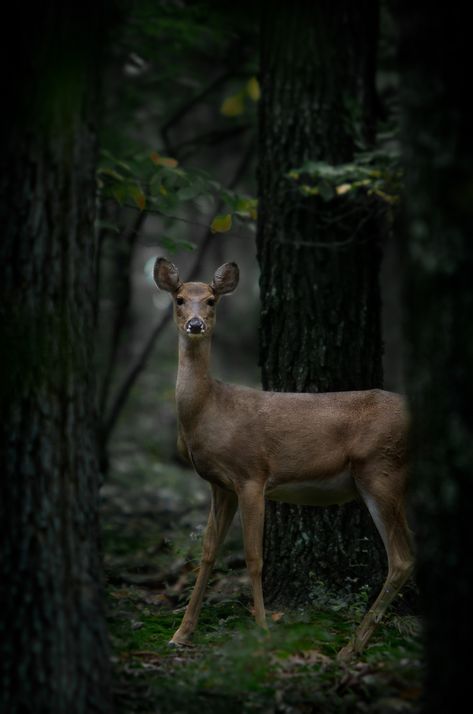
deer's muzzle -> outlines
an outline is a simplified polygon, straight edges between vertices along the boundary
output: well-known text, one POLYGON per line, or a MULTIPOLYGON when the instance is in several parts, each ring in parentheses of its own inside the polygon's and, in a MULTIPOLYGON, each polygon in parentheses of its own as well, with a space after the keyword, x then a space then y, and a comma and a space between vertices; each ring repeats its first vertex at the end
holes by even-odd
POLYGON ((206 331, 205 324, 200 318, 194 317, 189 320, 186 325, 186 332, 190 334, 201 334, 206 331))

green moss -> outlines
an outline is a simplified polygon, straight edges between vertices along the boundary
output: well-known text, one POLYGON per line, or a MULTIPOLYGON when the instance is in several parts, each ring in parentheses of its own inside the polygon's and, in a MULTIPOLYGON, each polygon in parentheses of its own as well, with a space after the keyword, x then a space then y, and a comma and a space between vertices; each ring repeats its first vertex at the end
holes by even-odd
POLYGON ((192 645, 185 648, 169 648, 168 643, 182 616, 182 612, 176 612, 143 604, 141 592, 134 588, 127 590, 110 590, 110 628, 117 657, 117 677, 129 692, 135 691, 136 710, 122 707, 121 711, 149 711, 149 706, 157 706, 164 713, 201 711, 203 705, 210 712, 273 711, 277 703, 290 707, 323 705, 323 712, 375 711, 375 704, 381 697, 398 697, 406 708, 402 711, 414 711, 421 676, 419 635, 412 626, 402 629, 402 618, 392 618, 381 628, 359 663, 348 668, 337 663, 334 655, 348 640, 353 629, 353 612, 349 609, 344 613, 328 610, 285 613, 278 622, 271 622, 269 634, 256 628, 248 609, 237 601, 204 606, 192 645), (147 693, 140 705, 139 683, 147 693))
MULTIPOLYGON (((180 623, 194 580, 191 566, 201 545, 189 536, 194 522, 204 522, 205 513, 190 521, 179 520, 179 511, 167 520, 148 516, 148 492, 134 495, 130 492, 111 493, 105 520, 104 536, 107 570, 109 575, 108 606, 109 629, 114 653, 117 714, 146 713, 159 710, 163 714, 194 714, 264 712, 320 712, 324 714, 390 711, 417 712, 422 674, 422 656, 418 623, 415 618, 389 615, 376 632, 362 657, 347 667, 337 664, 336 653, 350 640, 367 606, 367 592, 362 591, 356 598, 348 593, 329 594, 320 581, 314 581, 311 606, 281 613, 268 613, 269 634, 257 628, 250 610, 249 586, 241 579, 242 568, 219 567, 215 570, 191 645, 184 648, 170 648, 168 642, 180 623), (120 496, 128 509, 119 509, 120 496)), ((242 563, 241 540, 232 538, 227 541, 225 554, 231 551, 233 562, 242 563)))

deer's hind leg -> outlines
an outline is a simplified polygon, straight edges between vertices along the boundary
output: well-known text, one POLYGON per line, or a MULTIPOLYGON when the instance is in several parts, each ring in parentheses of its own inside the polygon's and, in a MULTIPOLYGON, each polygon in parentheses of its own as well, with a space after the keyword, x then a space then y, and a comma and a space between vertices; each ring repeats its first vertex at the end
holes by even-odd
POLYGON ((353 641, 341 650, 339 658, 344 659, 362 651, 393 600, 411 575, 414 565, 412 542, 405 512, 406 466, 395 465, 381 463, 374 465, 366 465, 354 476, 362 499, 366 505, 381 537, 386 551, 388 563, 388 573, 380 593, 374 603, 364 617, 356 631, 353 641))
POLYGON ((237 496, 232 492, 224 490, 212 484, 212 498, 208 520, 203 540, 203 551, 199 571, 193 591, 182 621, 178 629, 174 634, 169 645, 182 645, 186 643, 195 629, 202 604, 204 594, 217 554, 219 547, 222 543, 227 533, 237 508, 238 502, 237 496))

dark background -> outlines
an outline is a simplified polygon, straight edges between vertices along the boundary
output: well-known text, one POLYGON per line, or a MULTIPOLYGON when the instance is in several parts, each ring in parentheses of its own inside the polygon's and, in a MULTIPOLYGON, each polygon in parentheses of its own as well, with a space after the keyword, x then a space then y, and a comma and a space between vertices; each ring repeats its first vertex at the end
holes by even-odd
POLYGON ((1 378, 0 593, 0 710, 10 713, 143 711, 403 712, 456 710, 469 692, 472 575, 470 553, 472 434, 472 151, 469 83, 471 64, 467 13, 420 3, 318 3, 275 4, 268 12, 257 4, 144 2, 98 2, 67 9, 52 1, 40 7, 15 7, 3 28, 0 217, 1 378), (410 515, 416 535, 418 599, 414 584, 393 609, 363 657, 343 667, 334 659, 371 600, 384 568, 375 532, 367 539, 362 516, 337 511, 317 519, 323 533, 342 543, 321 558, 311 514, 284 510, 267 521, 265 586, 271 614, 271 640, 254 631, 238 523, 212 581, 193 648, 177 653, 166 648, 192 588, 208 501, 207 488, 176 455, 174 391, 177 351, 168 298, 154 287, 150 271, 158 254, 175 261, 183 278, 209 281, 217 265, 235 259, 242 271, 239 290, 221 303, 213 349, 214 375, 251 386, 311 391, 380 386, 407 394, 412 414, 410 515), (367 329, 346 330, 344 346, 325 368, 318 345, 327 344, 342 321, 341 295, 364 307, 360 274, 374 287, 367 329), (326 262, 318 239, 336 243, 346 230, 351 247, 326 262), (294 335, 308 347, 295 355, 290 370, 277 370, 289 353, 283 336, 294 335), (281 234, 291 241, 314 241, 303 254, 273 250, 281 234), (362 216, 358 224, 338 222, 339 211, 349 205, 362 216), (324 287, 321 299, 306 291, 315 271, 324 287), (271 284, 277 285, 278 317, 272 319, 271 284), (322 231, 333 220, 341 234, 322 231), (284 325, 279 346, 271 337, 284 325))

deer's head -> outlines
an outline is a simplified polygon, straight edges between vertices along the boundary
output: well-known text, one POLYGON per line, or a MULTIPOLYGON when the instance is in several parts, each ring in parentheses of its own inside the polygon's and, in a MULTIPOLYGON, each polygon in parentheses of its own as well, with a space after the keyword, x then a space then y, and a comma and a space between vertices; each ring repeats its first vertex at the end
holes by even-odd
POLYGON ((154 279, 159 288, 170 293, 174 302, 174 319, 180 333, 192 339, 206 337, 212 333, 215 322, 215 308, 221 296, 233 292, 238 285, 239 277, 239 270, 236 263, 225 263, 216 270, 212 280, 209 284, 198 282, 182 282, 179 276, 178 270, 175 265, 164 258, 157 258, 154 268, 154 279))

